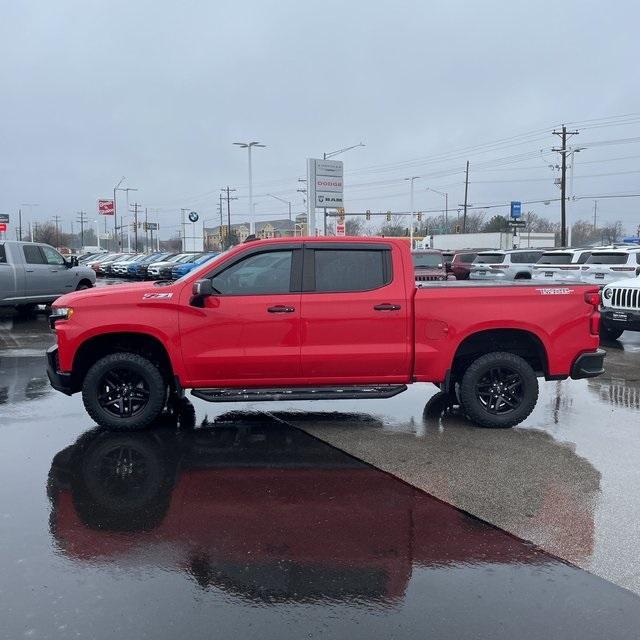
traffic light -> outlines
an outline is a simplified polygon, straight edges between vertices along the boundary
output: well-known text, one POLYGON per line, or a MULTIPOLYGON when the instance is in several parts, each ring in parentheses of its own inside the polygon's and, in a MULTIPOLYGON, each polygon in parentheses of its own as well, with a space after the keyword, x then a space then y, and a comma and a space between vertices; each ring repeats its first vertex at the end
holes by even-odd
POLYGON ((371 214, 370 210, 366 210, 366 212, 365 216, 366 220, 370 220, 371 218, 371 214))
POLYGON ((386 221, 389 222, 391 222, 391 211, 387 211, 386 217, 386 221))
POLYGON ((418 212, 417 215, 417 221, 420 222, 422 221, 422 212, 418 212))

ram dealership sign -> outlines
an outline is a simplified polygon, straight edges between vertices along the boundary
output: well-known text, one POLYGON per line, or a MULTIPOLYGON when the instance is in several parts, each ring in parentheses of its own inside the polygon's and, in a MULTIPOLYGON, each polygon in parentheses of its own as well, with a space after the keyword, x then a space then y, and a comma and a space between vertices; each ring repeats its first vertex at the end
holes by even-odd
POLYGON ((343 206, 343 165, 342 161, 315 159, 308 159, 308 185, 310 189, 309 199, 313 206, 317 208, 339 208, 343 206))

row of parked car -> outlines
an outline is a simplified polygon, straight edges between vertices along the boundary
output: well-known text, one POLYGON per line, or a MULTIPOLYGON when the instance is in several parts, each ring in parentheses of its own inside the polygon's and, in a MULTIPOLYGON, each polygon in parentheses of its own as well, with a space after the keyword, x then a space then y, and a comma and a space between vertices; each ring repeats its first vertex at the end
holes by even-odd
POLYGON ((106 253, 81 257, 80 261, 93 269, 98 276, 105 277, 124 278, 142 280, 155 280, 176 279, 185 275, 195 268, 215 258, 220 252, 158 252, 150 254, 140 253, 136 254, 118 253, 106 253))
POLYGON ((474 250, 455 252, 450 251, 424 250, 413 252, 416 282, 440 281, 449 279, 496 280, 513 280, 528 279, 553 283, 584 283, 602 285, 626 278, 634 278, 640 274, 640 247, 633 245, 612 245, 602 247, 550 249, 474 250))

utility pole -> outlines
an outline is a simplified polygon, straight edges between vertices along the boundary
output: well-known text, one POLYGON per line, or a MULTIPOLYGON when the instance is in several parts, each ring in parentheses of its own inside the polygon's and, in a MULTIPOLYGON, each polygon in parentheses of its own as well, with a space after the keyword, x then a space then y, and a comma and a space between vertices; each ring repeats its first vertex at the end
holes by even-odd
POLYGON ((84 247, 84 226, 86 222, 86 211, 82 210, 77 213, 78 217, 77 220, 80 225, 80 248, 84 247))
POLYGON ((468 204, 468 195, 469 173, 469 160, 466 163, 465 188, 464 205, 463 216, 462 233, 466 233, 467 212, 468 204))
POLYGON ((18 240, 22 242, 22 220, 21 209, 19 209, 18 214, 19 218, 18 235, 18 240))
POLYGON ((148 225, 148 211, 146 206, 145 209, 145 251, 149 251, 148 225))
POLYGON ((54 218, 56 233, 56 248, 59 247, 59 226, 60 216, 55 214, 54 218))
POLYGON ((140 205, 136 202, 134 202, 134 245, 134 253, 138 251, 138 209, 140 205))
POLYGON ((597 228, 597 211, 598 201, 594 199, 594 207, 593 220, 593 224, 594 232, 597 228))
POLYGON ((565 248, 567 239, 566 216, 566 163, 567 145, 566 145, 568 137, 578 134, 580 132, 576 131, 568 132, 565 124, 563 125, 561 131, 553 131, 552 134, 560 137, 563 145, 559 148, 553 148, 552 150, 561 154, 561 246, 565 248))
POLYGON ((225 188, 221 189, 222 193, 227 193, 225 198, 227 202, 227 235, 225 243, 225 248, 229 248, 231 245, 231 230, 230 207, 230 201, 238 198, 230 195, 230 191, 236 191, 236 189, 232 189, 228 186, 225 188))

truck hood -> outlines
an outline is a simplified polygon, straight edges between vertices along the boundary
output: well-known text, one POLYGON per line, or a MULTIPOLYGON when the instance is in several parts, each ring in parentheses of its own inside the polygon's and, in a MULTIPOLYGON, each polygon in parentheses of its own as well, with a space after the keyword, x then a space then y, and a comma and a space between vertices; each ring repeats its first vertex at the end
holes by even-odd
POLYGON ((87 303, 94 305, 108 305, 113 303, 136 302, 143 300, 146 296, 150 299, 157 294, 172 294, 171 297, 175 296, 178 287, 172 285, 158 286, 151 282, 146 282, 127 284, 120 284, 96 287, 64 295, 56 300, 52 307, 78 306, 87 303))

